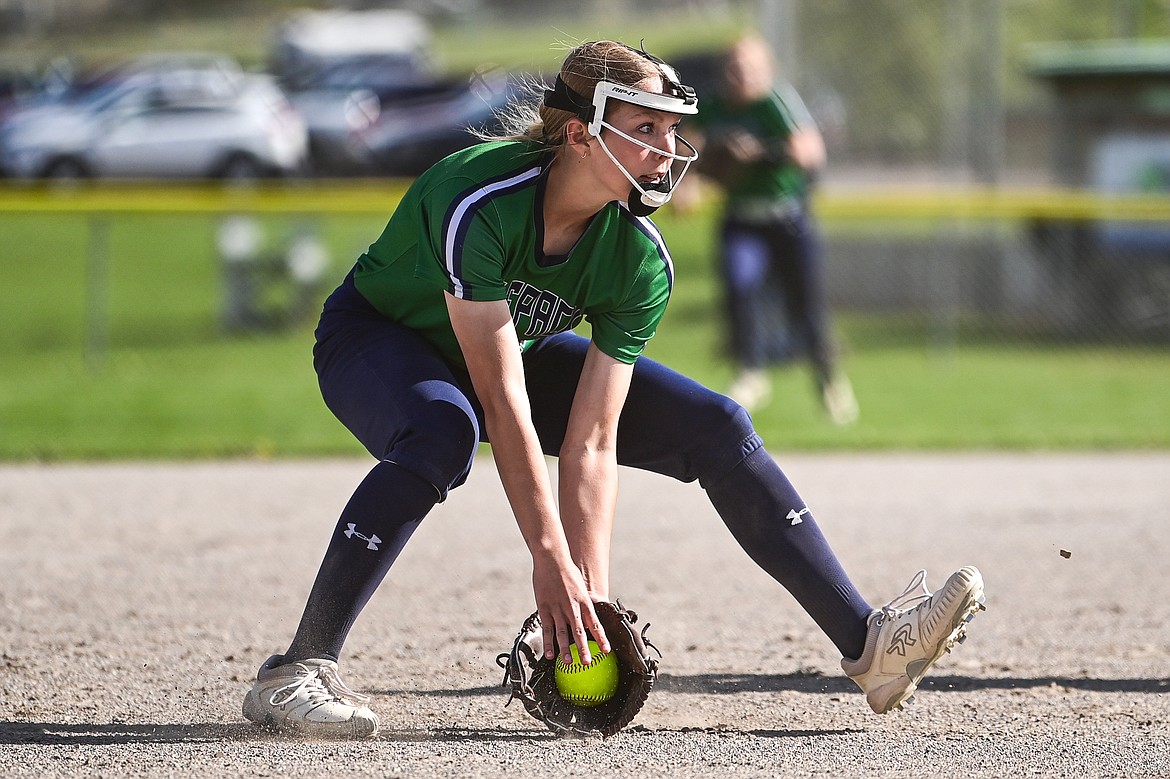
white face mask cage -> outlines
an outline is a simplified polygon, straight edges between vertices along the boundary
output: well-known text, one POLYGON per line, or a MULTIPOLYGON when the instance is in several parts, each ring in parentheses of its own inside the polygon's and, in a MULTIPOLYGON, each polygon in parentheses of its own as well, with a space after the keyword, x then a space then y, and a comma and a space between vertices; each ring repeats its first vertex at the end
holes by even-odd
POLYGON ((618 129, 604 119, 606 104, 610 97, 626 102, 659 111, 683 115, 697 114, 697 102, 692 94, 679 96, 650 92, 601 80, 595 87, 592 105, 593 109, 588 128, 590 135, 597 138, 604 152, 630 182, 638 195, 637 200, 650 211, 636 207, 634 197, 630 199, 631 210, 638 215, 646 215, 669 202, 675 189, 699 154, 693 145, 680 136, 675 138, 687 148, 687 154, 679 154, 655 147, 618 129), (643 148, 672 160, 672 166, 661 183, 647 187, 632 176, 609 149, 601 133, 604 128, 643 148), (673 162, 682 162, 683 166, 677 177, 673 176, 673 162))
POLYGON ((604 120, 607 101, 612 98, 655 110, 682 115, 692 115, 698 112, 697 99, 694 88, 682 84, 676 71, 668 64, 642 50, 625 47, 655 63, 663 82, 664 93, 655 93, 603 80, 595 85, 592 102, 570 88, 558 75, 552 89, 546 90, 543 101, 546 106, 571 112, 587 124, 589 134, 598 139, 602 149, 632 185, 627 207, 637 216, 646 216, 669 201, 675 186, 680 182, 692 163, 698 158, 698 151, 680 135, 675 138, 687 148, 687 153, 682 155, 654 147, 617 129, 604 120), (601 136, 602 129, 608 129, 624 139, 673 161, 671 167, 662 181, 649 185, 640 184, 614 156, 601 136), (675 162, 682 162, 683 166, 677 178, 672 174, 675 162))

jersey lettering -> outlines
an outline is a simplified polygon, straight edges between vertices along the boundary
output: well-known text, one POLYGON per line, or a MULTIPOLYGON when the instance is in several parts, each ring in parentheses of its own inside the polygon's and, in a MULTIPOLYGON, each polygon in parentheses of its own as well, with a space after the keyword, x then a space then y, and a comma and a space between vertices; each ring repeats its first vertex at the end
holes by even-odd
POLYGON ((533 286, 517 278, 510 283, 507 295, 507 301, 519 335, 523 338, 532 339, 567 331, 576 327, 582 321, 583 313, 580 309, 574 307, 553 293, 533 286))

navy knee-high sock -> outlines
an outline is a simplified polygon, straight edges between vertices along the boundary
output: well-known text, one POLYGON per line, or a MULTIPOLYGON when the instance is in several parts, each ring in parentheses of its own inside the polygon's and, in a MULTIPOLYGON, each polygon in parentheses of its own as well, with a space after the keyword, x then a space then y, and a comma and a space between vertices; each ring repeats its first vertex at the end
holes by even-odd
POLYGON ((757 564, 790 592, 845 657, 852 659, 861 656, 866 638, 866 619, 873 609, 858 592, 843 569, 804 502, 771 456, 761 446, 714 485, 707 485, 706 490, 715 508, 740 545, 757 564))
POLYGON ((284 657, 287 662, 312 658, 338 659, 348 632, 418 525, 438 501, 438 492, 430 483, 392 462, 380 462, 365 477, 342 512, 311 591, 295 637, 284 657))

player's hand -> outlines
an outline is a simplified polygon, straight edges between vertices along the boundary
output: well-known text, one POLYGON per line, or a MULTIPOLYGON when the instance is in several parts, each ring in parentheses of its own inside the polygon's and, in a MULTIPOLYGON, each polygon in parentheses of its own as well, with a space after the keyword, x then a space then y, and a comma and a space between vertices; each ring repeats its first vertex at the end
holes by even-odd
POLYGON ((724 140, 728 152, 737 163, 749 163, 759 161, 767 155, 767 150, 757 137, 745 131, 736 130, 727 134, 724 140))
POLYGON ((588 665, 592 660, 588 647, 588 641, 590 634, 604 654, 610 651, 608 639, 593 607, 593 602, 580 570, 570 562, 562 565, 550 560, 535 559, 533 571, 533 588, 543 632, 544 657, 551 660, 556 658, 556 647, 560 647, 562 658, 568 663, 573 662, 569 644, 576 644, 583 662, 588 665))

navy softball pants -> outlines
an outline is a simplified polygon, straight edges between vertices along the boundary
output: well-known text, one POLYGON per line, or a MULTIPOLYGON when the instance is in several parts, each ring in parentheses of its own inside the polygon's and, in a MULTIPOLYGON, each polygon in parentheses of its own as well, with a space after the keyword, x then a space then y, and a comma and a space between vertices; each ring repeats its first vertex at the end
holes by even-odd
POLYGON ((724 221, 721 230, 721 272, 724 285, 726 314, 730 328, 730 345, 737 360, 743 366, 757 368, 773 362, 784 362, 800 354, 808 354, 819 382, 828 381, 832 372, 834 357, 830 335, 822 253, 818 236, 810 217, 804 211, 795 211, 786 217, 762 222, 749 222, 730 217, 724 221), (782 311, 784 321, 776 315, 782 311))
MULTIPOLYGON (((356 489, 338 523, 287 658, 328 657, 336 660, 350 627, 419 523, 435 504, 466 480, 484 435, 483 413, 466 372, 445 362, 434 348, 417 333, 378 314, 348 279, 327 300, 317 332, 314 360, 325 404, 379 462, 356 489)), ((747 412, 733 401, 652 360, 642 357, 635 367, 629 394, 618 425, 618 464, 656 472, 683 481, 699 481, 731 532, 752 558, 795 596, 847 658, 860 656, 865 638, 865 621, 871 609, 849 581, 801 498, 764 448, 747 412), (801 511, 795 525, 789 514, 801 511)), ((534 424, 545 454, 556 456, 562 443, 573 398, 589 341, 573 333, 564 333, 543 339, 524 354, 524 365, 534 424)))

